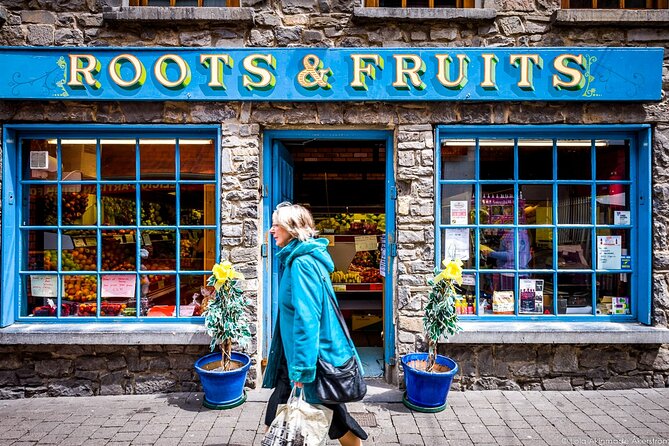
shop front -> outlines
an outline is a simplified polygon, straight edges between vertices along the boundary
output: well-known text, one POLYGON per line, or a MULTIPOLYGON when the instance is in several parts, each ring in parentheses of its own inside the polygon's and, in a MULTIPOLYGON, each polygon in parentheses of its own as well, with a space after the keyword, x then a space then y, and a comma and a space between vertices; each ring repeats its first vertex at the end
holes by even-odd
POLYGON ((0 349, 3 353, 1 397, 130 393, 197 390, 192 363, 209 349, 200 312, 211 265, 229 259, 246 277, 245 288, 252 301, 253 340, 246 348, 255 362, 247 384, 257 386, 275 322, 279 268, 269 233, 272 209, 285 200, 309 206, 321 235, 329 239, 336 270, 331 276, 340 305, 369 375, 400 383, 399 356, 424 347, 421 311, 432 270, 446 257, 464 261, 464 279, 456 306, 465 330, 439 348, 459 361, 462 372, 456 383, 462 389, 499 388, 552 389, 642 387, 668 384, 669 333, 661 317, 664 295, 661 259, 652 259, 664 221, 656 215, 666 204, 653 195, 665 150, 666 128, 643 117, 639 110, 662 102, 662 48, 232 48, 48 48, 0 48, 2 65, 14 67, 0 74, 0 97, 7 110, 2 119, 2 276, 0 349))

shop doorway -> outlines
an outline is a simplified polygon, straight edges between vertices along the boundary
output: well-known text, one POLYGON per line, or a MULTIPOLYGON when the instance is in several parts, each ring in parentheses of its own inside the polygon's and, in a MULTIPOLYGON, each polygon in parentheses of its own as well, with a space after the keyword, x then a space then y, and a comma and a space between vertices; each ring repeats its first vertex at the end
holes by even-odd
MULTIPOLYGON (((311 210, 321 237, 327 237, 331 243, 328 249, 335 263, 335 271, 331 276, 339 304, 354 342, 360 354, 367 377, 384 377, 387 365, 394 365, 394 335, 392 297, 392 261, 395 251, 394 209, 395 191, 392 168, 392 140, 389 132, 349 132, 275 131, 265 136, 265 220, 265 234, 270 228, 272 211, 279 202, 286 201, 303 204, 311 210)), ((263 356, 267 356, 277 312, 277 292, 281 270, 275 255, 277 250, 272 240, 268 238, 265 244, 266 271, 264 279, 263 356)))

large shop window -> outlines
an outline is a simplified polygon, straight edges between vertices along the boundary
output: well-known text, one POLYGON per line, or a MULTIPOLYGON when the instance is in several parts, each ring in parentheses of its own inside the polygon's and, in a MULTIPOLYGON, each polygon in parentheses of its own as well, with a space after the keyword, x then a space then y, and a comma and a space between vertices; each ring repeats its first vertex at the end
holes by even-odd
POLYGON ((365 0, 365 6, 370 7, 408 8, 482 8, 482 0, 365 0))
POLYGON ((3 238, 16 237, 16 270, 11 271, 3 264, 3 280, 15 280, 14 295, 2 297, 15 299, 15 316, 22 321, 124 320, 189 319, 200 315, 201 290, 218 254, 216 132, 177 135, 165 138, 165 132, 143 136, 135 131, 121 136, 117 134, 84 136, 53 133, 34 136, 18 133, 16 140, 16 210, 17 230, 15 234, 3 233, 3 238))
POLYGON ((668 0, 561 0, 561 7, 564 9, 666 9, 668 6, 668 0))
POLYGON ((236 7, 240 6, 240 0, 129 0, 129 6, 147 6, 170 7, 236 7))
POLYGON ((650 294, 650 223, 648 143, 643 140, 648 131, 602 131, 592 127, 578 131, 563 128, 525 131, 520 127, 513 131, 478 130, 458 131, 443 127, 439 129, 438 171, 439 175, 437 225, 437 258, 461 258, 465 269, 456 310, 464 317, 498 319, 648 320, 650 294))

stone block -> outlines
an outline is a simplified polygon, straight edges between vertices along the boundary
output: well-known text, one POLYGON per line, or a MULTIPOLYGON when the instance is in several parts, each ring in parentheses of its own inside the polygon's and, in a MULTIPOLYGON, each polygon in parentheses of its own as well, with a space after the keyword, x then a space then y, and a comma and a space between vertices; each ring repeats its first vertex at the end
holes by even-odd
POLYGON ((535 9, 534 0, 494 0, 494 6, 497 11, 509 12, 510 11, 529 12, 533 12, 535 9))
POLYGON ((181 46, 197 47, 202 46, 211 46, 212 42, 212 38, 211 34, 207 31, 182 31, 179 36, 181 46))
POLYGON ((53 12, 44 10, 25 10, 20 13, 22 23, 27 24, 31 24, 54 25, 56 22, 56 16, 53 12))
POLYGON ((82 31, 77 29, 57 29, 54 34, 55 42, 59 45, 68 45, 77 46, 83 44, 84 40, 82 31))
POLYGON ((77 370, 81 370, 98 371, 107 369, 106 359, 102 357, 88 356, 77 358, 75 363, 77 370))
POLYGON ((172 376, 153 374, 149 376, 140 376, 135 378, 134 390, 136 394, 148 394, 164 392, 170 392, 176 389, 178 384, 172 376))
POLYGON ((557 372, 576 372, 578 368, 577 348, 567 345, 556 346, 553 361, 553 370, 557 372))
POLYGON ((560 377, 556 378, 547 378, 542 380, 543 390, 549 390, 560 391, 573 390, 570 380, 570 378, 566 377, 560 377))
POLYGON ((160 356, 162 357, 147 358, 148 362, 148 370, 153 371, 162 371, 170 369, 170 359, 164 356, 160 356))
POLYGON ((317 2, 314 0, 286 0, 281 2, 281 7, 284 14, 314 13, 318 12, 317 6, 317 2))
POLYGON ((97 14, 80 14, 76 17, 78 22, 81 26, 88 27, 101 27, 103 23, 103 19, 101 15, 97 14))
POLYGON ((14 371, 0 371, 0 388, 5 387, 11 386, 15 386, 19 385, 19 379, 14 371))
POLYGON ((424 331, 422 317, 405 317, 400 319, 398 325, 398 332, 403 331, 415 333, 420 333, 424 331))
POLYGON ((249 42, 250 46, 254 46, 265 47, 273 46, 274 35, 271 30, 266 30, 252 29, 250 35, 249 42))
POLYGON ((29 25, 27 28, 27 40, 30 45, 37 46, 48 46, 54 44, 54 27, 51 25, 29 25))
POLYGON ((504 35, 508 36, 512 36, 524 33, 525 32, 525 28, 520 18, 515 16, 509 17, 504 17, 499 20, 499 25, 501 30, 504 35))
POLYGON ((22 361, 14 354, 7 355, 3 355, 3 357, 0 357, 0 370, 12 370, 20 368, 22 365, 22 361))
POLYGON ((72 369, 73 362, 71 360, 63 359, 56 359, 52 360, 43 360, 35 362, 35 373, 42 376, 49 377, 61 377, 69 375, 72 369))
POLYGON ((93 383, 84 380, 76 379, 69 379, 65 380, 58 380, 50 381, 47 387, 47 394, 52 397, 69 396, 94 396, 94 388, 93 383))
POLYGON ((304 30, 302 34, 304 42, 308 44, 312 44, 319 43, 324 41, 325 37, 322 31, 318 30, 304 30))
POLYGON ((617 375, 619 376, 614 376, 600 386, 597 390, 621 390, 625 389, 646 388, 650 387, 650 385, 646 379, 642 376, 631 376, 617 375))
POLYGON ((270 11, 263 11, 255 14, 254 19, 256 24, 262 26, 266 26, 274 28, 278 28, 282 25, 281 20, 274 12, 270 11))

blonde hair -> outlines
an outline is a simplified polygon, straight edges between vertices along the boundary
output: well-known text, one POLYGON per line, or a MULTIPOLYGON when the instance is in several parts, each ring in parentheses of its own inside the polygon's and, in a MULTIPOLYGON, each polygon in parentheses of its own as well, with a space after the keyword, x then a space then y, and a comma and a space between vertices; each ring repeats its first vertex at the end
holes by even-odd
POLYGON ((273 213, 272 218, 273 225, 277 225, 283 228, 294 238, 305 241, 316 236, 317 233, 312 215, 304 206, 284 202, 279 204, 273 213))

